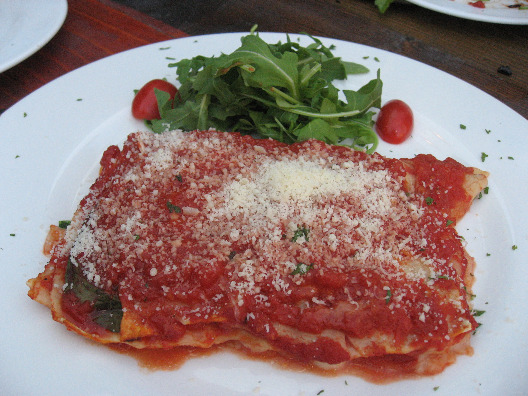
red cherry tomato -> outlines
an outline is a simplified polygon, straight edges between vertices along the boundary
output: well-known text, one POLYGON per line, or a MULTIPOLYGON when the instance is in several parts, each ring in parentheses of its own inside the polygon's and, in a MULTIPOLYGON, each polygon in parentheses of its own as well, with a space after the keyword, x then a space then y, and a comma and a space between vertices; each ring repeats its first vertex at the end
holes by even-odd
POLYGON ((171 99, 172 101, 178 92, 177 88, 172 84, 164 80, 158 79, 154 79, 145 84, 137 93, 132 102, 132 113, 135 118, 145 120, 160 119, 160 115, 154 89, 164 91, 170 94, 171 99))
POLYGON ((412 110, 410 108, 406 103, 400 100, 391 100, 384 105, 379 112, 375 127, 377 132, 381 139, 389 143, 395 144, 399 144, 405 141, 412 133, 414 123, 412 110))

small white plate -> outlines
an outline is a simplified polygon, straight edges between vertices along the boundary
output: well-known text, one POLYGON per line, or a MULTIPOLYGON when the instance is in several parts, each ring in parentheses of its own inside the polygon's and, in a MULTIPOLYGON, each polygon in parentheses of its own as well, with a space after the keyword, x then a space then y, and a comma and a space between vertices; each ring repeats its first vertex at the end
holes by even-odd
POLYGON ((68 7, 67 0, 0 0, 0 73, 23 61, 43 47, 58 31, 64 22, 68 7))
MULTIPOLYGON (((379 153, 394 157, 410 157, 418 153, 430 153, 441 159, 450 156, 466 165, 479 167, 491 173, 489 193, 477 201, 457 229, 467 242, 467 250, 477 260, 474 308, 487 312, 477 319, 483 323, 471 341, 475 351, 472 357, 462 356, 440 375, 376 386, 349 375, 333 377, 283 370, 265 362, 243 359, 227 352, 190 360, 177 370, 151 372, 138 366, 136 360, 89 341, 53 321, 49 310, 28 298, 26 281, 41 272, 46 262, 42 247, 49 225, 71 217, 78 203, 96 176, 101 155, 108 146, 122 143, 128 134, 145 128, 144 124, 130 116, 133 91, 155 77, 175 82, 175 70, 167 67, 169 57, 178 59, 231 52, 240 46, 240 33, 183 38, 145 46, 111 56, 68 73, 39 89, 0 115, 0 252, 1 274, 0 299, 2 306, 0 325, 0 393, 7 395, 198 395, 315 395, 324 390, 321 396, 336 395, 528 395, 527 283, 528 219, 528 121, 506 106, 480 90, 448 74, 416 61, 375 48, 332 39, 322 39, 326 45, 335 45, 335 55, 370 67, 370 74, 351 76, 339 88, 357 89, 375 76, 379 67, 384 85, 383 100, 400 99, 410 104, 415 116, 415 129, 411 138, 399 146, 380 142, 379 153), (488 155, 482 163, 482 152, 488 155)), ((284 34, 261 33, 261 37, 269 43, 286 40, 284 34)), ((312 41, 303 35, 300 42, 306 44, 312 41)))
POLYGON ((471 20, 503 24, 522 25, 528 25, 528 10, 524 10, 516 8, 508 8, 506 5, 511 3, 506 0, 496 0, 484 1, 486 8, 477 8, 468 4, 473 0, 407 0, 409 2, 423 7, 432 10, 449 15, 471 20))

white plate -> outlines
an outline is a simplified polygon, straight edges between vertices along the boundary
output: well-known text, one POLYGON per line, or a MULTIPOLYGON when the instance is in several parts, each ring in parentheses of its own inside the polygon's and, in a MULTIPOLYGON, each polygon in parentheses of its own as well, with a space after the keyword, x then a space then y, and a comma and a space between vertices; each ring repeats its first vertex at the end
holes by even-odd
POLYGON ((473 0, 408 0, 411 3, 442 13, 471 20, 495 23, 503 24, 524 25, 528 25, 528 10, 521 10, 517 8, 508 8, 503 4, 509 4, 507 0, 496 0, 484 1, 486 8, 477 8, 468 4, 473 0))
MULTIPOLYGON (((434 68, 382 50, 337 40, 325 39, 326 44, 336 44, 335 53, 350 61, 360 62, 372 69, 369 75, 353 76, 342 85, 355 90, 374 76, 379 67, 384 83, 384 101, 398 97, 410 104, 415 114, 415 130, 411 139, 401 145, 380 144, 379 152, 396 157, 412 156, 416 153, 431 153, 440 158, 450 156, 467 165, 478 166, 491 172, 489 194, 478 201, 458 228, 478 262, 475 307, 487 311, 479 320, 484 323, 473 339, 474 357, 461 357, 441 375, 380 386, 351 376, 327 377, 276 369, 267 363, 242 359, 227 353, 191 360, 178 370, 150 372, 139 367, 135 360, 88 341, 53 321, 48 310, 28 298, 25 281, 39 273, 47 261, 40 251, 49 225, 70 217, 97 172, 99 157, 108 145, 121 143, 127 134, 145 127, 131 117, 130 106, 134 90, 150 79, 166 77, 174 82, 175 70, 167 68, 167 57, 190 57, 200 54, 209 55, 232 51, 238 47, 241 34, 225 34, 179 39, 142 47, 109 57, 64 75, 17 103, 0 116, 0 203, 0 258, 2 265, 0 340, 0 389, 3 394, 103 395, 188 394, 315 395, 324 389, 324 396, 346 394, 391 395, 493 395, 506 390, 509 395, 528 394, 528 348, 526 303, 528 299, 526 253, 528 249, 527 207, 528 123, 523 117, 476 88, 434 68), (489 155, 483 164, 481 160, 482 151, 489 155)), ((286 39, 284 34, 260 34, 268 43, 286 39)))
POLYGON ((43 47, 58 31, 64 22, 67 12, 67 0, 0 0, 0 73, 23 61, 43 47))

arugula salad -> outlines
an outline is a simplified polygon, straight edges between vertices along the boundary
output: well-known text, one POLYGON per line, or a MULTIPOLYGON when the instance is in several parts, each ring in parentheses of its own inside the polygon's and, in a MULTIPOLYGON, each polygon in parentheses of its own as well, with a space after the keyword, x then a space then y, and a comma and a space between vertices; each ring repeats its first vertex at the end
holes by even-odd
POLYGON ((371 153, 375 151, 378 144, 378 138, 374 130, 373 109, 381 106, 382 83, 378 69, 377 77, 356 90, 340 90, 334 86, 333 81, 346 79, 347 75, 368 73, 368 69, 360 64, 344 61, 332 54, 333 46, 327 47, 318 39, 308 35, 312 41, 309 45, 303 46, 288 37, 285 43, 268 44, 259 37, 254 28, 249 34, 241 38, 241 46, 232 53, 212 57, 198 56, 169 64, 175 71, 180 86, 167 89, 171 84, 163 80, 152 80, 136 94, 132 107, 133 116, 143 119, 154 132, 160 133, 168 129, 201 130, 212 128, 224 131, 234 131, 290 143, 314 138, 330 144, 342 144, 371 153), (150 102, 155 106, 155 115, 137 110, 150 102))

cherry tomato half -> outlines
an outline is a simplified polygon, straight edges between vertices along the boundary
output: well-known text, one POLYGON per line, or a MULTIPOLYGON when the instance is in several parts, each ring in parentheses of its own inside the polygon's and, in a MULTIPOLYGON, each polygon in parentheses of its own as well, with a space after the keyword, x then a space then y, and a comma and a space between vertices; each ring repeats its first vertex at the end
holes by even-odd
POLYGON ((145 84, 137 93, 132 102, 132 113, 135 118, 145 120, 160 119, 160 115, 154 89, 164 91, 170 94, 171 99, 172 101, 178 92, 177 88, 172 84, 164 80, 158 79, 154 79, 145 84))
POLYGON ((381 139, 389 143, 395 144, 399 144, 405 141, 412 133, 414 123, 412 110, 406 103, 400 100, 391 100, 384 105, 380 110, 375 126, 377 132, 381 139))

